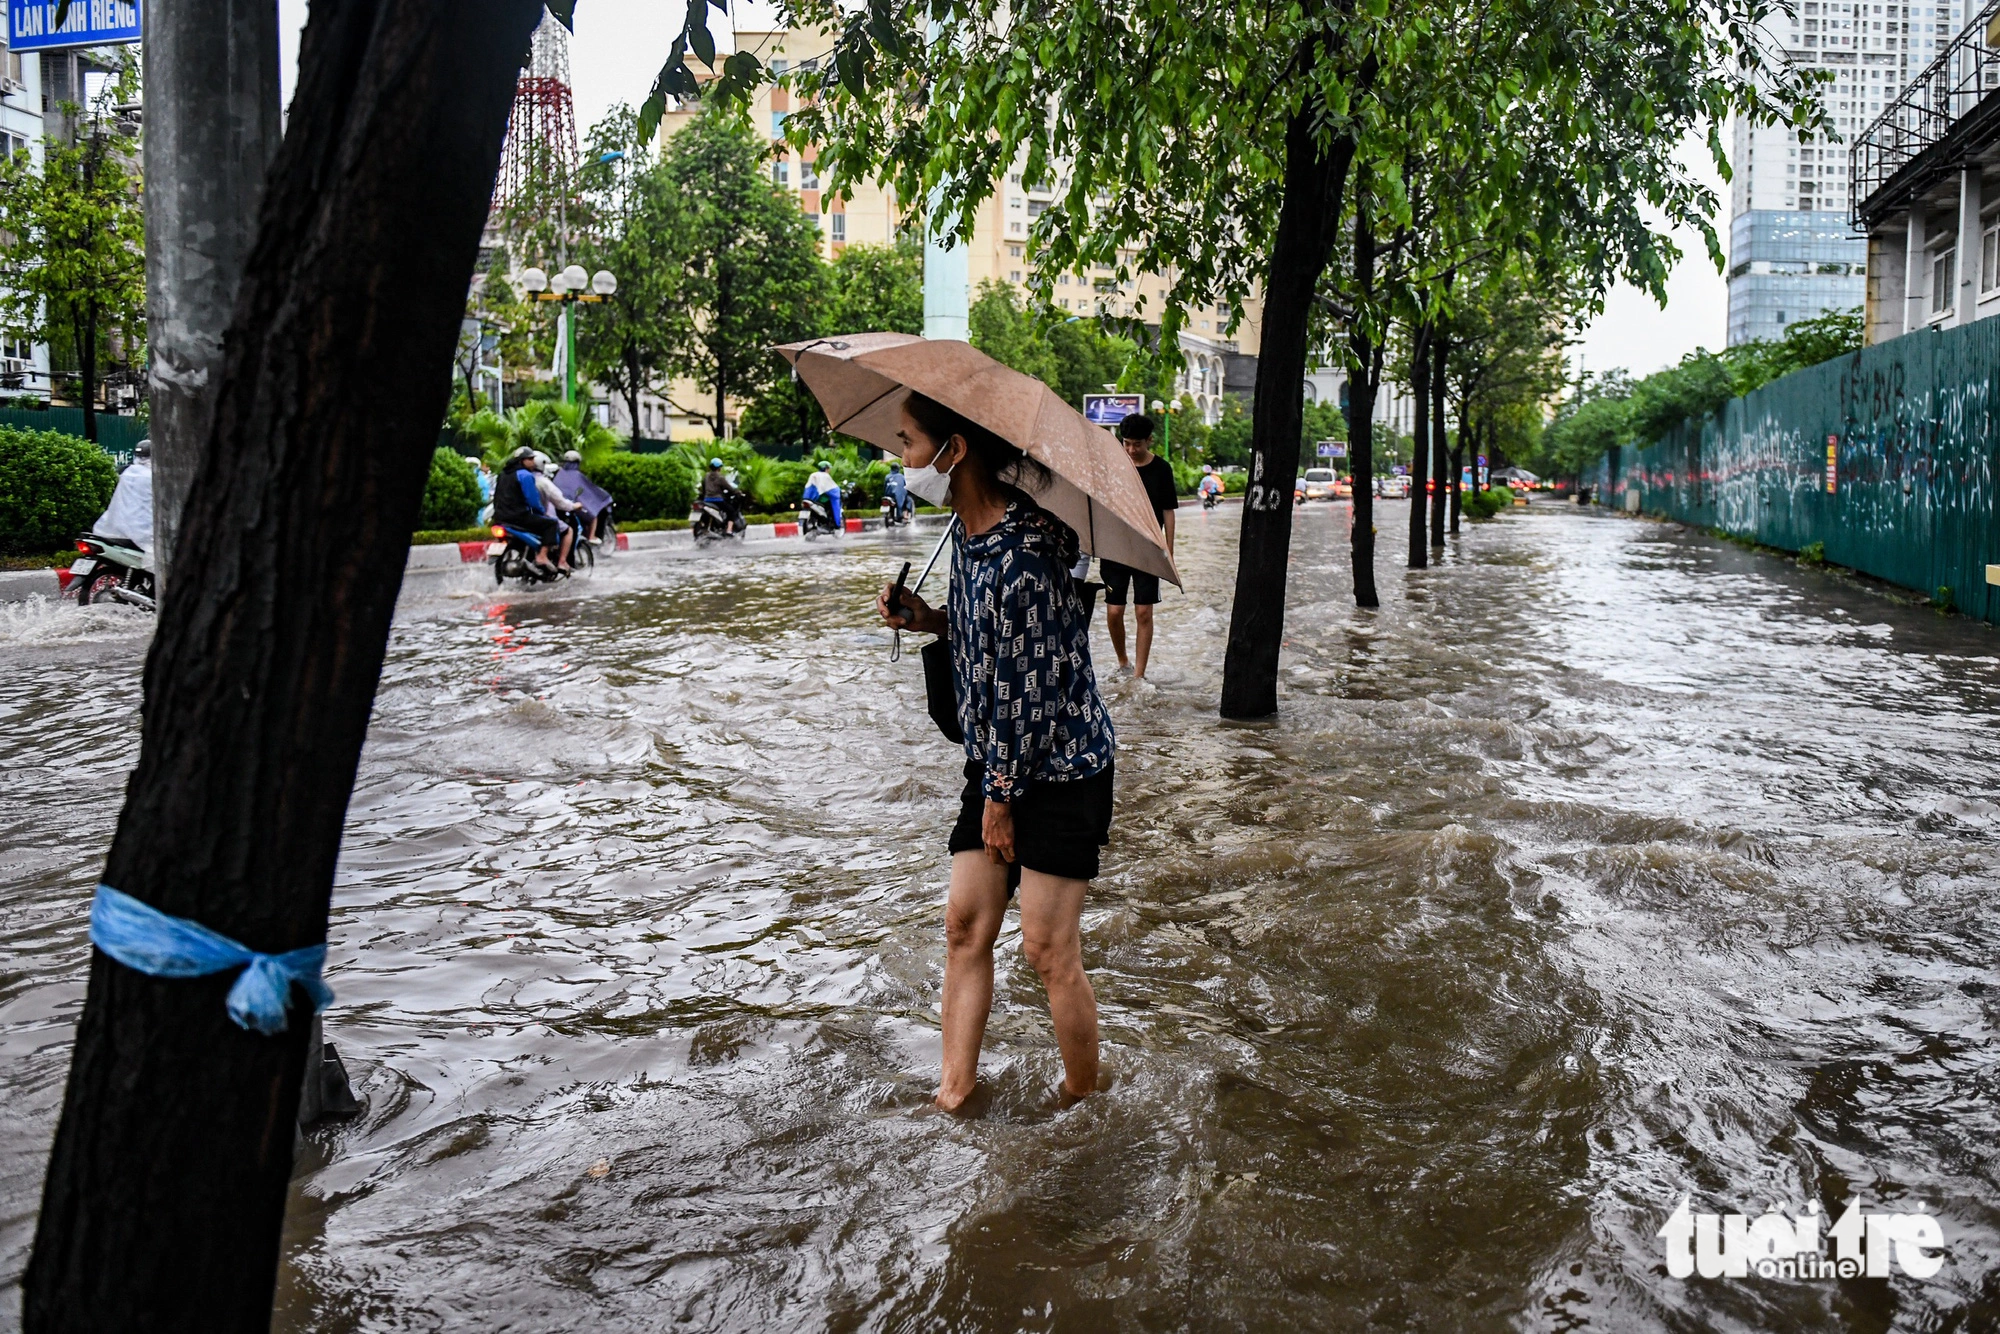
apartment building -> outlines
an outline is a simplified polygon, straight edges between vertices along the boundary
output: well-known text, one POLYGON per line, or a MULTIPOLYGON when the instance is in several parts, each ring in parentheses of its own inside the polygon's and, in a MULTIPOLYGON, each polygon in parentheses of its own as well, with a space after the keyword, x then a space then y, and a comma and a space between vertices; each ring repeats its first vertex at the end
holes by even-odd
POLYGON ((1740 119, 1734 129, 1727 343, 1780 338, 1789 324, 1830 311, 1860 307, 1865 301, 1869 260, 1867 239, 1849 221, 1857 201, 1849 146, 1951 42, 1964 20, 1964 0, 1920 4, 1803 0, 1770 20, 1767 31, 1790 63, 1826 74, 1822 98, 1831 121, 1828 131, 1803 141, 1785 126, 1752 126, 1740 119))

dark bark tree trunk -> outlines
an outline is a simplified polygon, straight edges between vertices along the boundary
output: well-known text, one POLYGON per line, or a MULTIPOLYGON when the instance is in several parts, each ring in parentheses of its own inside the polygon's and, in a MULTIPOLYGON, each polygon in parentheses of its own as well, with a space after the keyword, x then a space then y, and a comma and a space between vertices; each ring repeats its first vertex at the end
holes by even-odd
MULTIPOLYGON (((1373 608, 1380 606, 1373 565, 1375 538, 1373 497, 1374 471, 1372 418, 1379 378, 1381 350, 1356 321, 1349 325, 1350 360, 1348 423, 1352 485, 1351 544, 1355 599, 1358 607, 1373 608)), ((1357 291, 1363 303, 1372 301, 1377 247, 1365 206, 1357 209, 1354 245, 1354 272, 1357 291)))
POLYGON ((629 436, 634 443, 640 438, 640 401, 642 396, 640 367, 636 353, 629 350, 625 356, 627 376, 626 396, 628 403, 630 427, 629 436))
POLYGON ((1431 350, 1433 488, 1430 497, 1430 540, 1433 547, 1442 547, 1444 543, 1446 511, 1449 503, 1449 488, 1455 474, 1447 474, 1448 458, 1445 412, 1447 395, 1446 369, 1448 342, 1442 334, 1434 339, 1431 350))
POLYGON ((1452 447, 1449 487, 1450 492, 1448 530, 1451 535, 1459 535, 1462 503, 1461 489, 1462 485, 1465 430, 1462 419, 1459 437, 1452 447))
POLYGON ((79 347, 81 382, 81 400, 85 438, 93 443, 98 439, 97 415, 95 407, 97 338, 99 319, 97 303, 88 300, 83 325, 83 337, 79 347))
MULTIPOLYGON (((450 392, 449 367, 518 70, 540 0, 321 0, 305 31, 289 129, 270 176, 224 349, 214 410, 181 530, 182 569, 201 571, 164 604, 146 668, 142 746, 106 869, 105 883, 266 953, 322 942, 339 839, 439 419, 450 392)), ((264 1038, 234 1026, 222 1004, 234 977, 155 980, 95 952, 25 1286, 24 1321, 31 1334, 106 1329, 267 1331, 310 1023, 299 1007, 286 1034, 264 1038)))
POLYGON ((1411 388, 1414 396, 1412 463, 1410 469, 1409 526, 1407 564, 1410 569, 1424 569, 1428 563, 1428 544, 1425 531, 1428 502, 1426 482, 1430 472, 1431 332, 1428 326, 1420 326, 1413 335, 1411 388))
POLYGON ((1258 718, 1276 713, 1278 660, 1282 639, 1294 491, 1301 442, 1304 382, 1310 354, 1310 321, 1317 288, 1338 239, 1343 197, 1355 143, 1346 135, 1322 146, 1314 131, 1317 106, 1310 100, 1287 124, 1284 196, 1272 251, 1253 410, 1251 479, 1245 495, 1236 582, 1220 706, 1224 718, 1258 718))

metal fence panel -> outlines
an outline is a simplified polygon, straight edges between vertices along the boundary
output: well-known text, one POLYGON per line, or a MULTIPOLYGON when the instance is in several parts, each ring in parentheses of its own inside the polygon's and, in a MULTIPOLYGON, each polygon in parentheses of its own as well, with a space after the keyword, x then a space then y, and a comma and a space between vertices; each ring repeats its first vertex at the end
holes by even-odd
POLYGON ((1993 384, 2000 367, 2000 318, 1956 328, 1906 335, 1787 376, 1729 404, 1699 427, 1685 424, 1651 447, 1612 451, 1594 478, 1602 503, 1623 507, 1634 490, 1642 510, 1794 552, 1820 542, 1829 561, 1950 601, 1964 613, 2000 623, 2000 591, 1984 581, 1987 564, 2000 564, 2000 494, 2000 407, 1993 384))

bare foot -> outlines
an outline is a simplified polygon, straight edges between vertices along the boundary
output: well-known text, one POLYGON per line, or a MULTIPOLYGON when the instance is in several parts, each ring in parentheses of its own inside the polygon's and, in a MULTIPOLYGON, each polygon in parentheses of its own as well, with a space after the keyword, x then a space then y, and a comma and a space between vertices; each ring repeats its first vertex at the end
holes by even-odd
POLYGON ((1059 1107, 1065 1109, 1074 1105, 1096 1090, 1080 1093, 1072 1091, 1065 1080, 1059 1088, 1059 1094, 1058 1103, 1059 1107))
POLYGON ((946 1112, 956 1112, 962 1107, 970 1095, 970 1091, 963 1093, 951 1093, 941 1089, 937 1094, 934 1101, 936 1107, 940 1110, 946 1112))

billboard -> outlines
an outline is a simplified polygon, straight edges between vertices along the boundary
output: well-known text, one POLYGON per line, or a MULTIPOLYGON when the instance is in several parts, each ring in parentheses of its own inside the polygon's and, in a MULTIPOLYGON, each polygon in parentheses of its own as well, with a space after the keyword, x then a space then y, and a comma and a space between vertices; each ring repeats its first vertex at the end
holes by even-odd
POLYGON ((1338 459, 1346 457, 1346 444, 1342 442, 1324 440, 1317 443, 1316 454, 1320 458, 1338 459))
POLYGON ((1085 394, 1083 400, 1083 411, 1085 418, 1094 424, 1108 428, 1114 427, 1126 417, 1142 412, 1144 405, 1144 394, 1085 394))
POLYGON ((143 33, 140 0, 70 0, 59 25, 56 18, 64 0, 8 0, 8 47, 15 52, 43 51, 69 47, 140 42, 143 33))

